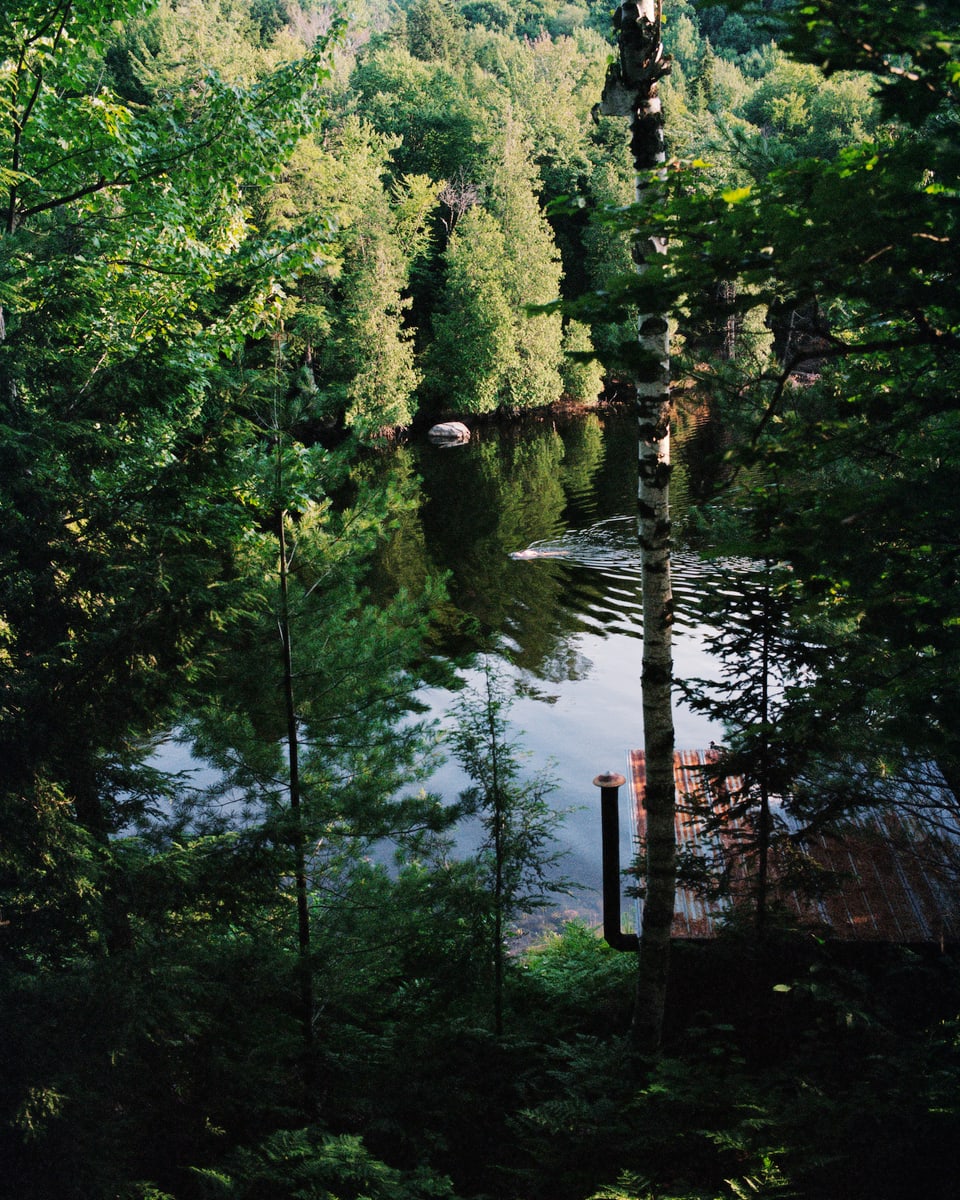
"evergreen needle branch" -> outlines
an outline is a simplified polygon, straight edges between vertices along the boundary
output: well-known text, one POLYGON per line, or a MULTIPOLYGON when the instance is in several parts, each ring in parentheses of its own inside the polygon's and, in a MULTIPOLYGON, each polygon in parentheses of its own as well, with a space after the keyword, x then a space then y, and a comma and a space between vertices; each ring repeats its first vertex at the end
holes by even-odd
MULTIPOLYGON (((911 348, 928 348, 953 351, 960 350, 960 338, 956 334, 940 331, 924 323, 916 335, 890 339, 888 338, 852 343, 833 337, 833 346, 817 348, 816 359, 840 360, 856 356, 861 357, 876 354, 895 354, 911 348)), ((812 357, 811 351, 797 351, 786 363, 777 375, 774 392, 752 434, 751 445, 755 448, 767 426, 779 410, 786 388, 799 365, 812 357)))

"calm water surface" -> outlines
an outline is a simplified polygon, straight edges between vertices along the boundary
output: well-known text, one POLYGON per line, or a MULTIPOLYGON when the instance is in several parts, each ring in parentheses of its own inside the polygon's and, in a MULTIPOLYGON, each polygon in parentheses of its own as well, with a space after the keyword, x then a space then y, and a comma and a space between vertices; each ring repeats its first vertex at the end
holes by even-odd
MULTIPOLYGON (((642 745, 640 686, 642 647, 641 584, 636 527, 636 422, 631 413, 616 411, 559 419, 538 419, 505 428, 480 427, 467 445, 443 449, 424 442, 392 449, 382 467, 419 488, 419 499, 381 555, 371 583, 373 600, 405 587, 417 591, 429 573, 447 574, 450 600, 437 621, 434 649, 439 655, 458 659, 493 643, 499 647, 492 655, 511 692, 510 739, 527 751, 530 775, 547 768, 558 785, 549 801, 564 814, 558 842, 567 851, 561 870, 579 886, 568 902, 561 896, 552 924, 574 914, 600 921, 599 791, 591 785, 596 774, 613 770, 628 775, 628 751, 642 745)), ((675 601, 675 672, 678 678, 714 677, 718 670, 704 643, 714 629, 699 615, 702 598, 735 587, 748 563, 705 559, 685 542, 685 515, 697 475, 697 430, 675 454, 672 501, 676 535, 672 569, 675 601)), ((678 699, 674 708, 677 747, 704 748, 721 731, 678 699)), ((422 785, 452 800, 470 783, 456 762, 450 759, 422 785)), ((205 772, 186 747, 168 743, 158 752, 157 765, 192 772, 201 786, 205 772)), ((454 693, 435 688, 420 693, 431 715, 448 728, 454 693)), ((622 863, 629 862, 631 848, 625 789, 621 793, 622 863)), ((466 851, 476 843, 477 830, 466 827, 458 844, 466 851)), ((481 683, 477 669, 462 672, 468 683, 481 683)))
MULTIPOLYGON (((567 910, 599 920, 599 794, 591 779, 610 769, 627 774, 627 752, 642 745, 640 690, 642 643, 639 554, 636 535, 636 426, 631 414, 617 413, 538 422, 505 431, 480 429, 468 445, 448 449, 422 445, 401 449, 397 466, 422 478, 421 510, 399 533, 382 566, 384 588, 412 582, 425 568, 450 572, 451 608, 441 632, 440 650, 451 654, 471 649, 471 636, 461 631, 465 616, 484 634, 499 637, 502 649, 493 656, 512 686, 511 734, 529 753, 530 773, 550 764, 558 787, 551 800, 557 809, 575 809, 564 818, 560 840, 568 852, 563 872, 581 886, 567 910)), ((703 644, 711 629, 697 616, 702 595, 733 586, 746 564, 707 560, 684 544, 683 529, 691 469, 681 453, 675 472, 674 505, 678 537, 672 566, 676 607, 675 666, 677 677, 714 676, 717 668, 703 644)), ((704 747, 719 734, 716 726, 678 701, 675 716, 677 747, 704 747)), ((469 783, 455 762, 448 762, 427 781, 428 788, 453 798, 469 783)), ((432 714, 448 725, 453 694, 437 688, 422 693, 432 714)), ((624 827, 624 863, 631 847, 624 827)), ((466 671, 467 680, 479 683, 479 672, 466 671)))

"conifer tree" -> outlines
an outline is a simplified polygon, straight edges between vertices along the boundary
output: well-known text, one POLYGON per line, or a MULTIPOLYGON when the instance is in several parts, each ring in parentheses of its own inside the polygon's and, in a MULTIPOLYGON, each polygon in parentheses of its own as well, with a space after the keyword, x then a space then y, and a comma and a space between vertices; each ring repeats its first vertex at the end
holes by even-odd
POLYGON ((514 315, 507 292, 507 260, 504 236, 497 221, 485 209, 473 205, 458 222, 444 254, 447 270, 442 306, 434 317, 434 337, 427 362, 436 380, 445 379, 444 400, 458 412, 483 413, 495 410, 503 397, 505 376, 517 358, 514 342, 514 315))
POLYGON ((562 386, 559 370, 561 355, 561 319, 559 313, 527 313, 527 306, 547 303, 559 295, 561 278, 559 257, 549 225, 540 209, 536 173, 520 122, 508 111, 504 127, 501 156, 493 177, 490 206, 502 229, 506 259, 505 289, 513 314, 513 360, 505 370, 503 403, 510 408, 542 407, 558 399, 562 386))
POLYGON ((474 782, 461 798, 467 812, 479 814, 484 833, 480 859, 488 887, 492 915, 491 952, 494 979, 493 992, 494 1030, 498 1037, 504 1033, 504 999, 507 923, 545 904, 548 896, 568 891, 568 883, 553 874, 561 853, 552 846, 554 831, 563 815, 550 809, 545 797, 557 786, 544 772, 529 780, 522 779, 519 749, 509 740, 504 685, 488 658, 482 665, 482 686, 475 692, 467 691, 455 707, 458 724, 451 738, 455 754, 474 782))

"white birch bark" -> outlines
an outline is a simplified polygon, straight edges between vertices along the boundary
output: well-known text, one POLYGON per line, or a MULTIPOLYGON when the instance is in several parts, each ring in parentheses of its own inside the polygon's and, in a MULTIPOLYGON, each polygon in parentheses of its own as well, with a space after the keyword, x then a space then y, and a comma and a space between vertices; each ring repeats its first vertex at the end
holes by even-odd
MULTIPOLYGON (((642 866, 645 888, 633 1033, 639 1050, 654 1051, 659 1046, 664 1016, 676 874, 674 750, 672 703, 672 643, 671 528, 669 502, 671 405, 668 319, 664 313, 641 314, 638 325, 639 344, 651 363, 636 382, 639 452, 638 529, 641 549, 643 640, 642 687, 643 734, 646 765, 646 842, 642 866)), ((665 165, 664 126, 657 81, 669 71, 660 36, 661 0, 643 0, 619 6, 614 22, 619 31, 619 61, 609 72, 600 112, 631 117, 631 146, 636 172, 636 199, 639 207, 652 181, 665 165)), ((656 255, 666 252, 664 238, 654 235, 636 237, 634 256, 641 274, 656 255)))

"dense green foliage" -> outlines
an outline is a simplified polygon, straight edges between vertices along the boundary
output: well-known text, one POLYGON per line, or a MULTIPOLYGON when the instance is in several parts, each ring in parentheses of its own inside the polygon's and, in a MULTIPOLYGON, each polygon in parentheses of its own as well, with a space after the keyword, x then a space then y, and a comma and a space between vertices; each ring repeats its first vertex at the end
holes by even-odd
POLYGON ((792 71, 826 69, 835 89, 854 67, 876 76, 873 139, 834 147, 801 139, 788 154, 746 151, 741 186, 711 183, 712 170, 697 166, 678 172, 665 191, 662 215, 677 235, 671 261, 650 285, 672 295, 692 326, 709 319, 709 282, 720 278, 736 282, 729 318, 745 325, 738 363, 709 376, 731 441, 728 484, 703 510, 722 542, 789 566, 790 578, 779 585, 781 607, 806 668, 786 671, 805 685, 789 688, 772 739, 792 747, 794 777, 815 773, 817 757, 870 761, 884 774, 904 755, 936 760, 952 778, 957 754, 957 586, 955 540, 956 393, 960 315, 956 301, 957 80, 955 19, 946 6, 897 6, 894 18, 861 4, 846 25, 834 4, 813 4, 784 43, 810 60, 792 71), (760 317, 773 335, 759 339, 760 317))
MULTIPOLYGON (((745 938, 676 955, 663 1056, 637 1062, 628 1038, 631 963, 578 924, 518 954, 504 954, 506 918, 543 894, 552 825, 542 777, 523 778, 495 694, 464 708, 456 748, 477 784, 460 802, 414 792, 437 735, 416 721, 416 685, 439 670, 429 651, 430 622, 454 621, 427 559, 390 560, 409 528, 404 470, 384 479, 374 447, 383 433, 447 410, 478 414, 597 394, 590 344, 616 372, 632 310, 675 309, 684 370, 707 380, 727 456, 697 495, 704 539, 767 562, 746 629, 732 620, 720 693, 734 748, 770 787, 788 778, 814 818, 854 801, 849 763, 893 776, 900 760, 935 760, 958 778, 958 581, 957 20, 950 3, 669 3, 665 35, 675 66, 664 88, 673 168, 649 187, 644 218, 671 235, 671 253, 639 281, 631 271, 632 190, 621 127, 592 115, 612 48, 606 7, 579 0, 368 2, 350 24, 320 6, 253 0, 6 0, 0 41, 0 1190, 19 1200, 386 1197, 801 1196, 856 1200, 951 1196, 957 1174, 958 988, 948 960, 884 954, 856 963, 828 947, 745 938), (217 769, 203 780, 160 770, 153 750, 173 730, 217 769), (467 810, 479 811, 486 838, 477 855, 454 859, 444 831, 467 810), (390 836, 401 850, 393 870, 370 861, 371 845, 390 836), (368 592, 373 555, 397 587, 368 592), (758 705, 758 680, 775 683, 776 702, 758 705)), ((475 541, 480 619, 497 628, 496 548, 530 521, 531 494, 560 511, 559 473, 591 470, 597 458, 587 423, 580 453, 564 457, 557 433, 515 447, 510 501, 475 541)), ((466 485, 488 487, 483 453, 466 485)))

